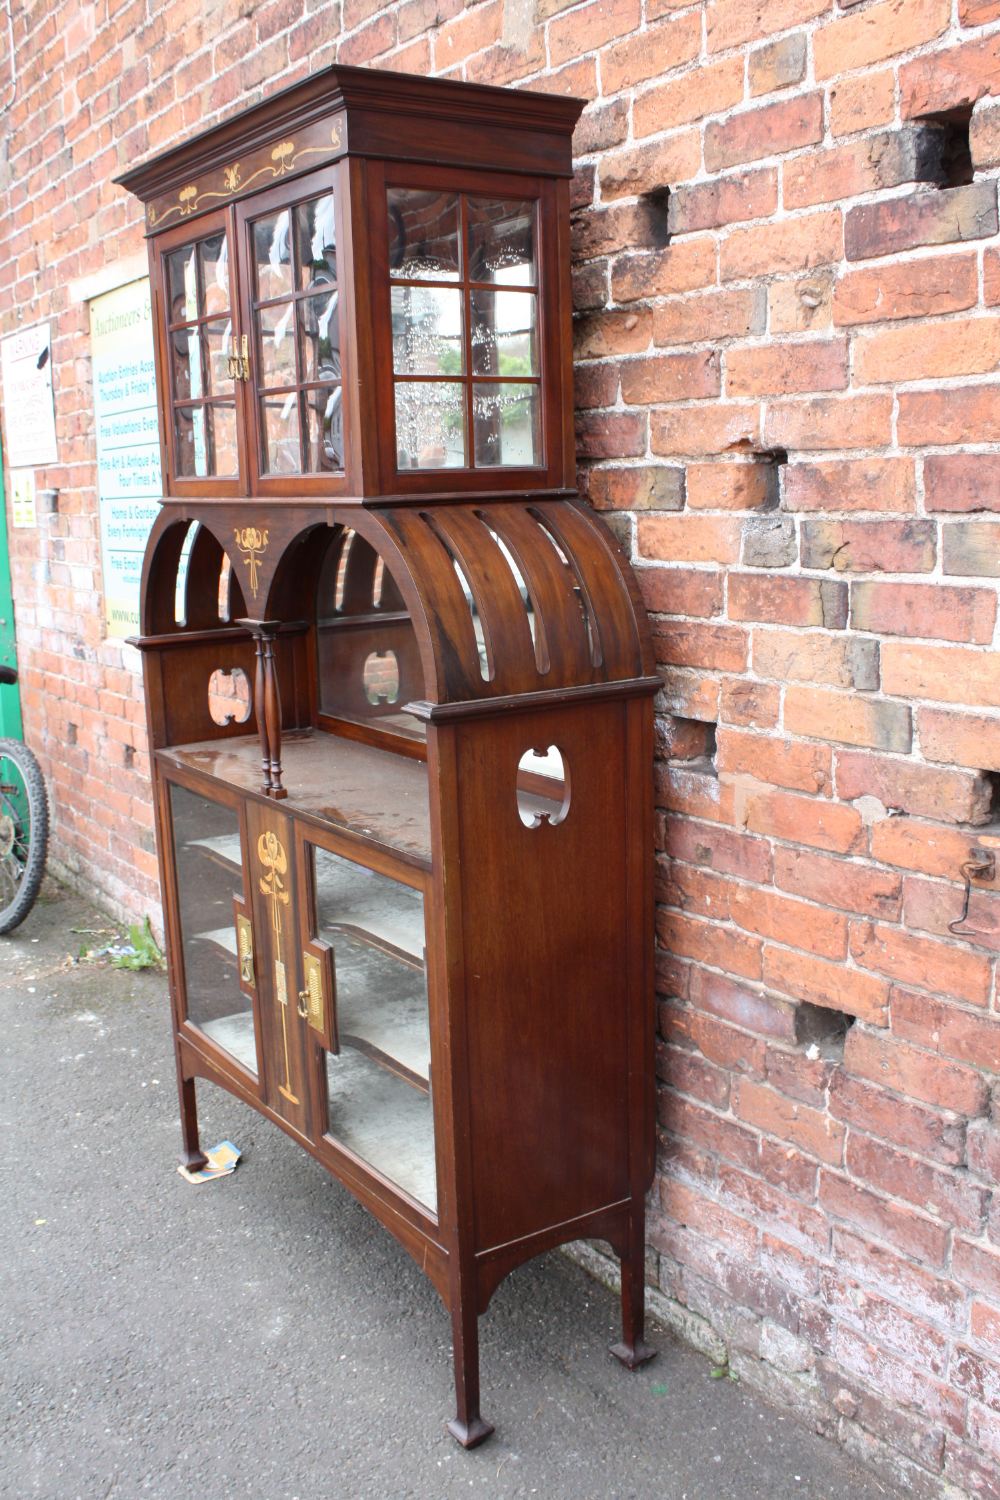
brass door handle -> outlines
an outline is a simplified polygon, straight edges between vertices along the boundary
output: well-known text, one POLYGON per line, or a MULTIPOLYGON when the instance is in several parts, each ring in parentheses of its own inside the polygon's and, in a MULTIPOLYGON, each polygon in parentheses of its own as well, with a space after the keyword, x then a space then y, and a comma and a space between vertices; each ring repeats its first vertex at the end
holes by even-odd
POLYGON ((240 914, 236 916, 237 939, 237 947, 241 982, 251 987, 255 987, 253 936, 251 921, 245 916, 240 914))
POLYGON ((298 1015, 304 1019, 309 1017, 309 993, 308 989, 298 991, 297 1010, 298 1015))
POLYGON ((248 336, 244 333, 241 337, 241 350, 239 358, 239 377, 244 381, 248 381, 250 372, 248 348, 248 336))

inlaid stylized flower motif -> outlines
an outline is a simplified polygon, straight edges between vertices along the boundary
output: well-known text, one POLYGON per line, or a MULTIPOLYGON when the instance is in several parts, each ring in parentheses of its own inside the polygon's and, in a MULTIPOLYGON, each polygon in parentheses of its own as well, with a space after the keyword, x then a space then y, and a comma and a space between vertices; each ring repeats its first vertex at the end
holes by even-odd
POLYGON ((269 534, 267 530, 261 530, 255 527, 234 528, 234 534, 237 546, 244 555, 244 561, 249 570, 249 583, 252 594, 255 600, 258 592, 259 578, 260 556, 267 548, 269 534))
POLYGON ((223 173, 225 186, 230 193, 234 191, 240 186, 240 164, 236 163, 225 168, 223 173))

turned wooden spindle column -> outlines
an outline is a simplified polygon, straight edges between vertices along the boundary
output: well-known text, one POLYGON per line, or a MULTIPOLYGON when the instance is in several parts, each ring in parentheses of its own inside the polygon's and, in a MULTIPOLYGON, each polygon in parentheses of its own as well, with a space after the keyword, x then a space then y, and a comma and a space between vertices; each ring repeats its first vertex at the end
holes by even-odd
POLYGON ((256 650, 255 701, 258 729, 261 745, 261 761, 264 793, 272 798, 281 799, 287 797, 287 791, 282 784, 281 749, 281 708, 274 651, 274 640, 281 627, 278 621, 243 619, 236 622, 248 629, 253 636, 256 650))

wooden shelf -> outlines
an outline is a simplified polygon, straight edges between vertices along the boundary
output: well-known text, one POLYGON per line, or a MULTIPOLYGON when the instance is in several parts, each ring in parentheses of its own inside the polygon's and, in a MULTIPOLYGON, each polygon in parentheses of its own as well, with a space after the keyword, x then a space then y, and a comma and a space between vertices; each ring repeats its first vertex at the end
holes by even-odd
POLYGON ((434 1213, 438 1207, 431 1099, 352 1048, 327 1058, 328 1104, 328 1133, 434 1213))
POLYGON ((197 1023, 198 1029, 237 1060, 244 1068, 257 1075, 257 1056, 253 1017, 250 1009, 209 1021, 197 1023))
POLYGON ((342 1048, 351 1045, 422 1091, 428 1092, 430 1075, 430 1040, 426 983, 422 965, 365 940, 363 933, 331 928, 320 934, 335 947, 337 1027, 342 1048))
MULTIPOLYGON (((431 845, 427 769, 425 763, 330 734, 303 731, 286 733, 282 741, 283 782, 289 793, 282 810, 304 814, 399 854, 408 862, 431 868, 431 845)), ((256 734, 169 747, 158 752, 160 763, 196 773, 251 794, 261 792, 260 742, 256 734)))

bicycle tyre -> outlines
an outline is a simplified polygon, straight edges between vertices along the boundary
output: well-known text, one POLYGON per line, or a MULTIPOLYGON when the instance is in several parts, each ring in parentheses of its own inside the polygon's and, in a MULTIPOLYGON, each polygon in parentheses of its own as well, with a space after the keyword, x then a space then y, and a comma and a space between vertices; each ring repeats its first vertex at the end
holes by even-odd
POLYGON ((4 905, 7 882, 0 877, 0 936, 9 933, 23 921, 35 903, 44 873, 47 853, 49 819, 48 800, 44 780, 35 756, 22 741, 0 738, 0 864, 6 869, 8 865, 19 871, 12 877, 13 893, 4 905), (23 827, 23 820, 4 788, 5 782, 2 767, 4 762, 11 762, 18 773, 27 805, 27 837, 16 838, 16 830, 23 827), (3 852, 4 834, 11 845, 3 852))

